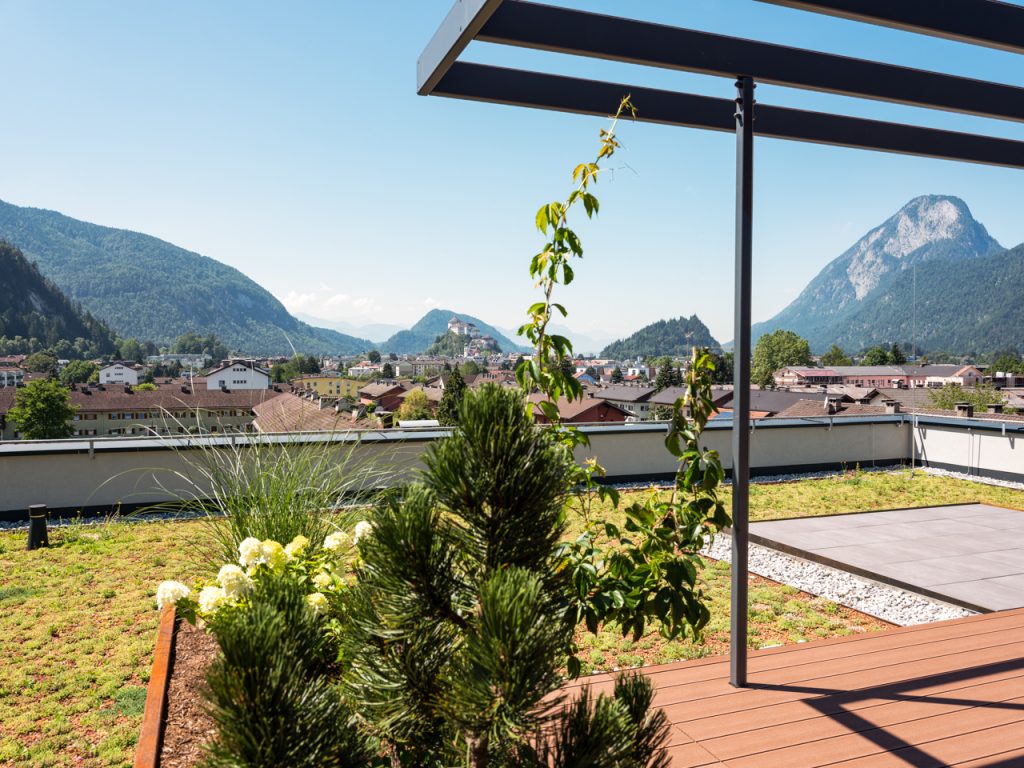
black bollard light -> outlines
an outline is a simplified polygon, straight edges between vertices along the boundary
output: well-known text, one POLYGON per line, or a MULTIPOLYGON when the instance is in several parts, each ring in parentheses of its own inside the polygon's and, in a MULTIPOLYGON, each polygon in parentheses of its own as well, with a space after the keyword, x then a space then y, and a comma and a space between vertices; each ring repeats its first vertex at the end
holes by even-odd
POLYGON ((43 504, 37 504, 29 506, 29 513, 30 521, 28 539, 28 550, 33 550, 42 547, 48 547, 49 543, 48 538, 48 534, 47 519, 49 515, 49 511, 47 505, 43 504))

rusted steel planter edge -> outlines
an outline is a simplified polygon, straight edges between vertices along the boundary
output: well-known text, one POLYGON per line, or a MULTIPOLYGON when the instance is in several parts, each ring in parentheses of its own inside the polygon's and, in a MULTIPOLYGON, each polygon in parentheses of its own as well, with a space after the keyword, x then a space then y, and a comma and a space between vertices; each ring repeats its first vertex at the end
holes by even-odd
POLYGON ((160 619, 151 674, 147 687, 147 692, 139 741, 135 753, 134 768, 158 768, 159 764, 167 705, 167 695, 173 662, 176 624, 176 613, 174 605, 168 605, 163 608, 160 619))

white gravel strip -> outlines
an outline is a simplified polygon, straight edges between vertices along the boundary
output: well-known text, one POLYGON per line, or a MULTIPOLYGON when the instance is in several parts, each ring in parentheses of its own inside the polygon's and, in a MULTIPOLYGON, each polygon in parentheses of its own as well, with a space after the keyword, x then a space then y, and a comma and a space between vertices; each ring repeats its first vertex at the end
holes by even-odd
POLYGON ((924 471, 926 474, 963 480, 989 485, 1002 487, 1020 490, 1024 490, 1024 483, 1011 481, 1001 480, 987 477, 949 471, 936 468, 924 467, 918 467, 916 471, 924 471))
MULTIPOLYGON (((850 608, 900 626, 906 626, 969 616, 975 612, 829 567, 808 561, 756 544, 749 544, 749 572, 789 585, 808 593, 828 599, 850 608)), ((709 558, 731 562, 731 539, 727 534, 720 534, 701 552, 709 558)))

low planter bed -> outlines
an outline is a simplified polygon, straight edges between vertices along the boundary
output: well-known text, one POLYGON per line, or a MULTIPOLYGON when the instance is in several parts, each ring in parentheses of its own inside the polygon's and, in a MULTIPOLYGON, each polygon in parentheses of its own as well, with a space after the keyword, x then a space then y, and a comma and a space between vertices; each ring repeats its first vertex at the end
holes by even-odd
POLYGON ((215 638, 203 630, 176 617, 173 607, 168 606, 163 612, 157 637, 153 668, 148 687, 143 723, 135 758, 135 768, 188 768, 198 763, 202 755, 202 746, 214 735, 214 723, 205 710, 201 692, 206 670, 218 651, 215 638))

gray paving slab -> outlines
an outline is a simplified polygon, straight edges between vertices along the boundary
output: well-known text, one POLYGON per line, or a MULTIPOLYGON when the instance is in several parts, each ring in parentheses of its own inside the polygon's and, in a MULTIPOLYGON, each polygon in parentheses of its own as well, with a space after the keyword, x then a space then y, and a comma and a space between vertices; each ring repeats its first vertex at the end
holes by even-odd
POLYGON ((973 605, 991 610, 1024 607, 1024 512, 979 504, 908 509, 752 523, 751 533, 814 559, 825 559, 926 594, 937 594, 955 603, 973 605))

